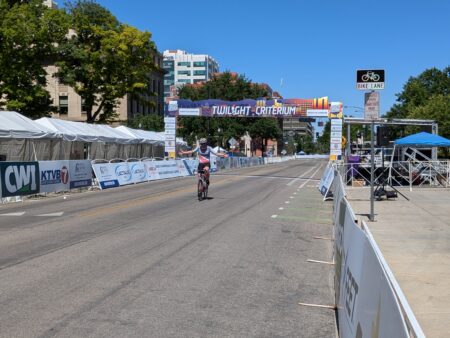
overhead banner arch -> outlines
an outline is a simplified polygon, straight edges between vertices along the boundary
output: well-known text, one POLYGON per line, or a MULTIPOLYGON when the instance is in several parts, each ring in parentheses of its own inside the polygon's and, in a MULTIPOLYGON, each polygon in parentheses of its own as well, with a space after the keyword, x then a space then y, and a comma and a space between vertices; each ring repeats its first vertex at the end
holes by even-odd
POLYGON ((246 99, 239 101, 228 101, 213 99, 194 101, 182 99, 169 102, 165 110, 165 117, 188 116, 221 117, 274 117, 281 118, 314 116, 321 117, 328 117, 329 107, 328 97, 320 97, 322 98, 304 99, 259 99, 255 100, 251 99, 246 99))
POLYGON ((165 107, 165 133, 166 137, 165 146, 165 152, 167 157, 175 158, 176 117, 181 116, 212 117, 252 117, 291 118, 312 117, 332 119, 333 125, 333 137, 330 141, 330 160, 338 160, 342 153, 341 146, 343 107, 342 102, 329 102, 327 97, 319 97, 321 98, 303 99, 246 99, 239 101, 229 101, 214 99, 195 101, 184 99, 170 101, 165 107), (339 139, 339 143, 334 140, 339 139))

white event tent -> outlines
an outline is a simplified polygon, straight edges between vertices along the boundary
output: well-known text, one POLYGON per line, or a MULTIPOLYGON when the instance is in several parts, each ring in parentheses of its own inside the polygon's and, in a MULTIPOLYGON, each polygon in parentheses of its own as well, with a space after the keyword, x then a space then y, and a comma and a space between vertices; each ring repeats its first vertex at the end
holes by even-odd
MULTIPOLYGON (((123 126, 113 128, 107 125, 83 123, 50 118, 41 118, 34 121, 16 112, 8 111, 0 111, 0 160, 17 161, 78 159, 86 158, 111 160, 117 158, 122 159, 152 157, 164 157, 164 132, 156 132, 133 129, 123 126)), ((182 139, 177 138, 177 146, 185 145, 182 139)))
POLYGON ((59 153, 61 137, 60 133, 47 128, 38 124, 34 121, 16 112, 10 111, 0 111, 0 160, 17 161, 30 161, 40 159, 45 160, 58 159, 61 154, 59 153))

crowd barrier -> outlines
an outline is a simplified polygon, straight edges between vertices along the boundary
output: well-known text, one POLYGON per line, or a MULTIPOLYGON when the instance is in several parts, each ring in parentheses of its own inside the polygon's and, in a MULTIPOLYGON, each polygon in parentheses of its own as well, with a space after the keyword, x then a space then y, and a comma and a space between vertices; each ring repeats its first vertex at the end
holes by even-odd
POLYGON ((412 311, 394 277, 369 231, 366 223, 359 225, 354 213, 346 197, 344 180, 335 167, 329 166, 322 178, 323 182, 330 182, 326 178, 332 169, 333 177, 330 189, 333 197, 333 216, 335 245, 334 250, 335 275, 334 280, 335 297, 340 337, 425 337, 412 311))
POLYGON ((330 156, 328 154, 322 155, 324 154, 314 154, 310 155, 294 155, 295 159, 329 159, 330 156))
MULTIPOLYGON (((45 193, 67 191, 73 189, 92 186, 92 183, 102 189, 110 188, 155 180, 194 175, 198 165, 198 159, 157 160, 146 158, 141 159, 131 159, 125 160, 121 159, 103 160, 68 160, 21 162, 0 162, 0 198, 2 203, 21 201, 21 196, 45 193)), ((249 157, 232 157, 228 158, 214 158, 211 162, 211 171, 234 168, 249 167, 277 162, 276 158, 249 157)), ((279 162, 292 159, 290 156, 279 160, 279 162)))
POLYGON ((78 188, 87 187, 92 185, 92 170, 90 160, 61 160, 59 161, 44 161, 22 162, 0 162, 0 196, 3 202, 9 201, 13 199, 17 200, 17 196, 21 196, 52 192, 67 191, 78 188))
POLYGON ((147 160, 100 163, 92 163, 92 167, 95 174, 97 184, 102 189, 112 188, 132 184, 145 182, 155 180, 179 177, 194 175, 194 171, 198 168, 198 160, 194 159, 166 160, 155 161, 147 159, 147 160))

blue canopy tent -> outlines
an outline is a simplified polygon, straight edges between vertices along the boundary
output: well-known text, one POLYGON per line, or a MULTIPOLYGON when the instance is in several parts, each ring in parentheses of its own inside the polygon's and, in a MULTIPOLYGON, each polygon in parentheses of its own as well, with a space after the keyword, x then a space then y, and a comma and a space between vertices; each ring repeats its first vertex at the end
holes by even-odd
POLYGON ((438 135, 432 134, 425 132, 421 132, 416 134, 410 135, 394 141, 394 146, 403 146, 419 148, 444 147, 450 147, 450 140, 438 135))

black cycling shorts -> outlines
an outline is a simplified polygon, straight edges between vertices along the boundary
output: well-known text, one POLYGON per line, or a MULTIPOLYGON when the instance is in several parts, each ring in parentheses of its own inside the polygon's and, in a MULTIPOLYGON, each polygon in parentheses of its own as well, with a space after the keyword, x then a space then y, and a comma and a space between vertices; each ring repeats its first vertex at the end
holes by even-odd
POLYGON ((197 171, 203 171, 205 167, 210 167, 210 164, 208 163, 200 163, 199 162, 197 171))

